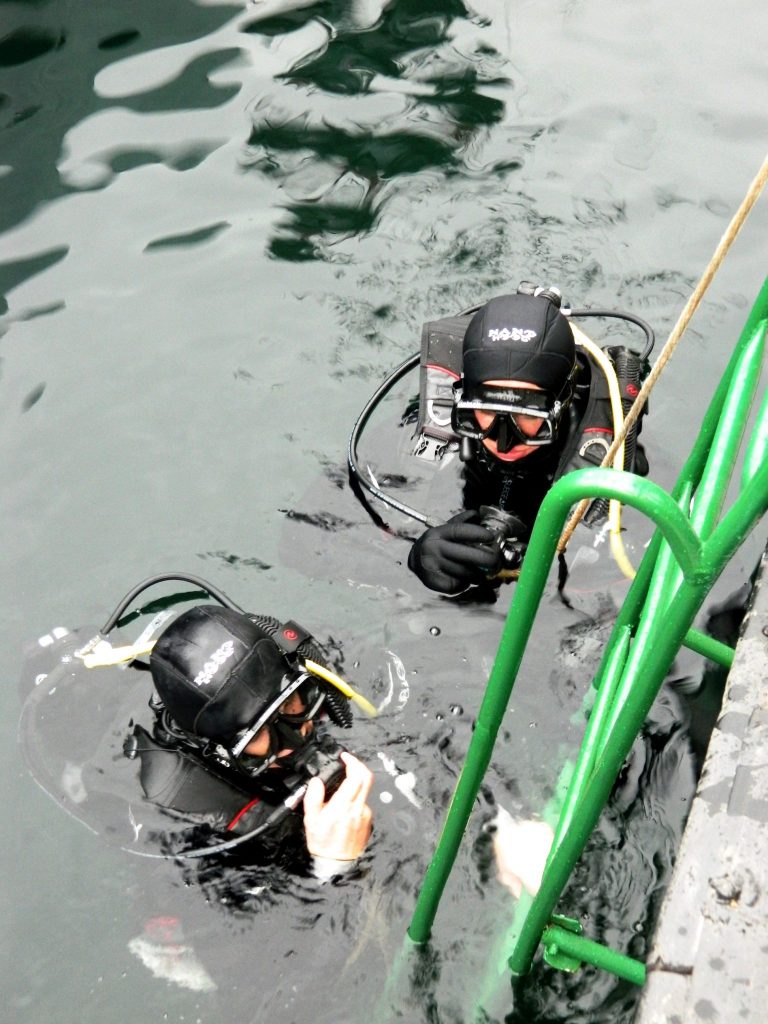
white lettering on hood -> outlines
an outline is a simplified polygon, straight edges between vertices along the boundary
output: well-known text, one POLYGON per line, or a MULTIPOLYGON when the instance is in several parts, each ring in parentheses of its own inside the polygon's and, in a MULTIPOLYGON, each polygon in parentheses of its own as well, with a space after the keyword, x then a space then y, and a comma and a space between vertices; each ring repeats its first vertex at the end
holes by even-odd
POLYGON ((537 336, 537 332, 531 329, 523 329, 516 327, 510 329, 505 327, 500 329, 489 329, 488 336, 492 341, 520 341, 527 343, 537 336))
POLYGON ((234 653, 234 644, 232 640, 227 640, 215 651, 211 657, 205 664, 194 680, 195 685, 199 687, 204 686, 211 682, 214 675, 217 671, 234 653))

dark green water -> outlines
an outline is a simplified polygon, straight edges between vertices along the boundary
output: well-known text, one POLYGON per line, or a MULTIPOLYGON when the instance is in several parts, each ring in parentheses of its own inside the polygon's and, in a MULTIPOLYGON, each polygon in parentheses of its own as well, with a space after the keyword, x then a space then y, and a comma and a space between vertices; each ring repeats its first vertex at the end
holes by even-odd
MULTIPOLYGON (((623 307, 650 320, 664 340, 764 156, 766 89, 763 5, 566 2, 551 5, 453 2, 191 3, 0 2, 0 471, 3 481, 1 634, 7 676, 2 705, 6 821, 2 858, 6 925, 3 988, 10 1018, 22 1022, 357 1022, 371 1016, 404 929, 466 746, 510 596, 492 607, 458 608, 425 592, 403 566, 408 545, 375 529, 345 486, 345 445, 355 415, 386 371, 417 348, 421 323, 532 279, 558 284, 575 306, 623 307), (53 626, 103 622, 122 593, 147 574, 181 568, 208 577, 246 607, 300 621, 342 645, 348 674, 380 698, 397 679, 396 696, 375 724, 357 722, 352 743, 377 770, 377 833, 368 877, 339 891, 277 888, 246 916, 214 910, 174 869, 151 868, 112 849, 60 812, 34 785, 19 758, 16 736, 23 648, 53 626), (155 977, 134 952, 148 918, 175 915, 218 988, 201 993, 155 977), (377 752, 415 773, 421 808, 380 798, 391 785, 377 752)), ((573 542, 572 609, 549 602, 489 782, 510 810, 537 811, 579 735, 585 670, 627 585, 586 532, 573 542)), ((664 885, 691 788, 688 761, 672 746, 656 775, 656 816, 625 808, 609 820, 571 898, 589 933, 642 957, 649 912, 664 885)), ((702 411, 766 272, 766 199, 751 216, 655 393, 645 432, 654 480, 670 486, 696 434, 702 411)), ((469 1024, 489 938, 513 907, 469 850, 457 867, 435 933, 435 957, 409 989, 400 1020, 469 1024)), ((503 988, 497 1019, 589 1022, 630 1020, 635 993, 590 971, 571 979, 537 970, 515 1004, 503 988)), ((755 536, 719 588, 723 594, 744 580, 765 540, 755 536)), ((628 545, 637 556, 649 531, 628 514, 628 545)))

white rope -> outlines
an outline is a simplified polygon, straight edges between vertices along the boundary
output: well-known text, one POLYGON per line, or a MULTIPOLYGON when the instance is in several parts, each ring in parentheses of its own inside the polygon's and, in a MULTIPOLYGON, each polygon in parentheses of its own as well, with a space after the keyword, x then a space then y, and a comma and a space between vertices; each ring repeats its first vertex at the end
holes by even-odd
MULTIPOLYGON (((617 451, 636 422, 655 384, 675 349, 706 291, 768 179, 768 154, 751 184, 742 202, 723 235, 698 284, 682 311, 660 354, 624 420, 623 427, 615 437, 600 466, 610 466, 617 451)), ((564 551, 575 529, 589 506, 591 499, 585 499, 579 503, 565 527, 558 543, 558 554, 564 551)))

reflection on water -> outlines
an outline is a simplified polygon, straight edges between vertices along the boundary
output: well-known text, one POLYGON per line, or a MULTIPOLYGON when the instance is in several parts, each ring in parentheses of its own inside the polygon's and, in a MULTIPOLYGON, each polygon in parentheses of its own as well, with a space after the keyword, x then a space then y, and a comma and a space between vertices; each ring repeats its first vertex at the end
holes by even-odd
MULTIPOLYGON (((3 37, 0 41, 0 113, 3 143, 1 160, 9 169, 0 179, 0 230, 4 231, 28 217, 40 201, 49 201, 64 192, 57 170, 63 140, 69 129, 102 105, 94 95, 91 85, 101 69, 125 54, 206 36, 233 15, 237 7, 202 7, 187 0, 170 0, 159 8, 145 0, 126 9, 121 4, 100 10, 99 18, 79 19, 74 11, 66 12, 72 27, 61 25, 62 7, 50 3, 3 4, 3 37), (13 75, 3 73, 3 69, 13 69, 13 75)), ((205 75, 208 63, 184 78, 184 89, 164 96, 169 109, 194 108, 200 88, 210 91, 205 75)))
MULTIPOLYGON (((12 679, 25 641, 60 623, 97 622, 132 581, 171 567, 199 569, 246 607, 294 618, 319 632, 354 681, 386 709, 375 722, 357 721, 350 741, 376 770, 376 837, 361 879, 327 890, 254 871, 244 913, 228 912, 225 878, 189 887, 174 866, 151 869, 109 849, 39 798, 17 762, 15 688, 4 688, 2 762, 10 805, 4 873, 19 902, 9 917, 18 949, 3 985, 17 1021, 116 1024, 137 1016, 209 1022, 233 1019, 346 1023, 368 1018, 389 976, 468 743, 509 600, 476 607, 441 601, 419 587, 406 568, 408 523, 389 532, 375 527, 348 491, 344 448, 354 417, 386 371, 418 347, 421 325, 530 278, 557 283, 576 306, 624 307, 649 319, 661 334, 679 312, 759 157, 761 51, 749 20, 713 13, 705 24, 683 7, 594 4, 511 5, 495 0, 268 0, 252 3, 181 0, 86 5, 0 2, 0 331, 2 348, 0 473, 5 486, 2 577, 12 581, 0 631, 12 679)), ((468 845, 438 918, 434 946, 415 959, 401 996, 407 1021, 473 1024, 471 987, 486 965, 488 944, 514 912, 484 858, 480 823, 498 801, 514 813, 535 814, 550 798, 583 727, 582 694, 626 585, 586 533, 572 562, 568 609, 550 592, 542 634, 516 690, 468 845)), ((643 956, 693 784, 686 706, 667 694, 638 744, 563 905, 612 946, 643 956)), ((703 391, 720 371, 752 296, 765 231, 748 227, 656 395, 645 430, 654 478, 668 487, 698 422, 703 391)), ((605 975, 566 976, 538 966, 512 999, 505 975, 494 1021, 628 1022, 638 994, 605 975)), ((628 539, 639 556, 646 537, 628 515, 628 539)), ((402 493, 414 474, 392 472, 386 485, 402 493)), ((696 758, 706 728, 696 721, 696 758)))
POLYGON ((32 29, 18 29, 5 36, 0 43, 0 67, 13 67, 24 64, 64 45, 65 37, 63 33, 58 36, 44 30, 32 29))
MULTIPOLYGON (((399 177, 421 175, 428 188, 436 172, 446 178, 472 172, 472 160, 477 134, 502 120, 504 102, 483 90, 508 84, 503 58, 485 43, 465 52, 455 47, 451 30, 454 20, 472 18, 471 10, 456 0, 394 0, 373 18, 372 4, 320 4, 274 17, 263 15, 244 26, 244 31, 271 36, 300 29, 311 20, 319 20, 328 34, 315 53, 304 55, 277 79, 282 86, 252 106, 253 125, 243 165, 277 179, 289 199, 283 206, 286 216, 270 245, 272 256, 293 261, 333 257, 328 245, 345 236, 363 236, 376 225, 382 209, 399 177)), ((485 175, 499 173, 517 165, 506 161, 484 168, 485 175)))
MULTIPOLYGON (((9 308, 5 295, 25 280, 43 271, 63 259, 69 250, 67 246, 61 246, 25 259, 17 260, 0 265, 0 315, 7 313, 9 308)), ((35 313, 31 310, 16 313, 17 318, 22 317, 27 318, 35 313)), ((57 307, 61 306, 60 302, 57 307)))

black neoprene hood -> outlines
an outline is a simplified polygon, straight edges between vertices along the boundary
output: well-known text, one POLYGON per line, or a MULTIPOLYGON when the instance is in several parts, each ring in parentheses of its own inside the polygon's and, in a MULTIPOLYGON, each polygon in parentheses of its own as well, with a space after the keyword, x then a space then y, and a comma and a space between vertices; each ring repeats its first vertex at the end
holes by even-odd
POLYGON ((150 667, 157 692, 174 721, 188 733, 231 747, 239 733, 250 726, 267 706, 279 696, 289 667, 286 658, 268 634, 243 613, 215 605, 200 605, 184 613, 171 623, 160 636, 150 656, 150 667))
POLYGON ((463 343, 463 377, 466 384, 471 385, 490 380, 516 380, 533 384, 557 395, 564 387, 575 364, 575 343, 569 322, 552 302, 543 296, 515 294, 493 298, 473 316, 467 328, 463 343))

